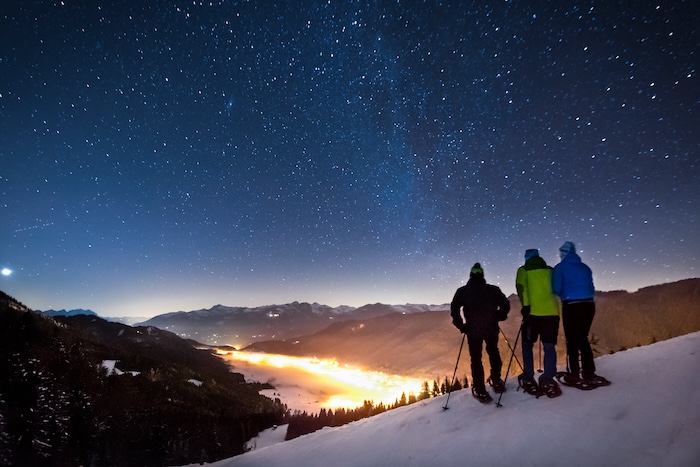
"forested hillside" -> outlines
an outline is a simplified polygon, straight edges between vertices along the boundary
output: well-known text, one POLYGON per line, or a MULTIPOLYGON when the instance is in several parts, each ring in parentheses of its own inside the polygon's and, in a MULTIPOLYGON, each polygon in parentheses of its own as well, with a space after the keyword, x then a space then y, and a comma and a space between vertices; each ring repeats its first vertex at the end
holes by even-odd
POLYGON ((89 316, 46 318, 25 310, 4 293, 0 307, 0 375, 0 465, 172 465, 215 460, 241 453, 245 442, 264 428, 280 423, 286 408, 258 394, 259 386, 246 384, 240 374, 231 373, 225 364, 208 350, 198 350, 192 341, 186 341, 171 333, 153 328, 134 328, 89 316), (117 360, 117 372, 109 372, 103 364, 107 360, 117 360))

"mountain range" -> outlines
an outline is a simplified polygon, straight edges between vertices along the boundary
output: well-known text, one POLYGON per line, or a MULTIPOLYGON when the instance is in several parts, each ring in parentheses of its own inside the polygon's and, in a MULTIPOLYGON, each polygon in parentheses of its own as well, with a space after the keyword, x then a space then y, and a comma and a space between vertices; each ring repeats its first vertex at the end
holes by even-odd
POLYGON ((295 302, 281 305, 270 305, 252 308, 217 305, 211 308, 187 312, 181 311, 159 315, 135 325, 153 326, 173 332, 183 337, 195 339, 199 342, 214 345, 227 345, 241 347, 257 341, 274 339, 282 340, 318 331, 333 323, 354 319, 368 319, 391 313, 403 313, 407 314, 445 308, 433 305, 409 305, 396 306, 381 304, 369 304, 358 308, 346 306, 332 307, 315 303, 303 303, 295 302))
POLYGON ((43 315, 49 317, 72 316, 84 315, 91 316, 98 316, 98 314, 91 310, 81 309, 77 309, 67 310, 63 309, 59 310, 53 310, 34 310, 35 313, 43 315))
MULTIPOLYGON (((220 459, 242 453, 244 442, 261 430, 284 421, 285 406, 258 394, 265 385, 248 383, 201 343, 154 326, 130 326, 109 322, 91 314, 52 317, 34 312, 0 291, 0 354, 7 356, 0 363, 0 464, 7 465, 176 465, 220 459)), ((613 380, 614 398, 598 397, 611 389, 600 388, 592 393, 595 407, 577 390, 569 402, 554 401, 547 424, 560 417, 559 428, 571 425, 571 404, 590 407, 576 416, 587 426, 603 427, 605 436, 587 438, 597 445, 620 430, 639 431, 642 422, 650 425, 670 400, 683 396, 685 412, 674 409, 674 423, 655 431, 653 439, 663 438, 666 451, 686 465, 688 459, 698 460, 697 441, 690 435, 699 429, 697 391, 684 385, 692 383, 692 359, 697 349, 697 336, 685 341, 691 346, 660 345, 655 353, 620 352, 700 330, 700 279, 690 279, 628 292, 600 292, 596 295, 597 313, 591 334, 600 372, 613 380), (602 412, 605 424, 598 423, 588 412, 602 412), (665 381, 648 390, 648 380, 661 377, 665 381), (619 352, 621 359, 608 360, 603 356, 619 352)), ((451 375, 462 335, 452 327, 447 305, 372 305, 356 308, 293 303, 253 309, 224 307, 155 317, 167 320, 175 317, 191 324, 187 331, 197 335, 200 329, 216 329, 233 334, 243 328, 257 336, 291 336, 252 342, 245 350, 335 358, 340 362, 392 373, 427 377, 451 375)), ((376 433, 400 432, 411 423, 411 433, 398 441, 393 435, 385 439, 386 443, 419 445, 416 436, 443 449, 442 436, 431 438, 417 432, 436 420, 419 407, 439 408, 443 401, 436 398, 395 416, 355 423, 356 440, 381 439, 376 433)), ((422 448, 405 459, 392 448, 373 445, 364 465, 397 465, 391 461, 402 459, 401 465, 427 465, 438 450, 421 457, 422 448)), ((311 441, 293 445, 303 447, 278 454, 237 458, 254 460, 253 465, 287 465, 315 450, 311 441)), ((510 296, 511 314, 502 324, 501 348, 506 357, 516 340, 520 321, 518 297, 510 296)), ((477 404, 466 391, 453 395, 457 416, 445 434, 465 430, 463 410, 482 421, 486 414, 484 406, 470 412, 465 404, 477 404)), ((512 378, 507 396, 517 404, 515 412, 532 414, 508 419, 510 423, 531 425, 535 412, 528 404, 543 404, 516 390, 512 378)), ((326 441, 326 429, 306 439, 318 440, 319 454, 337 443, 337 438, 326 441)), ((644 438, 615 451, 616 460, 644 445, 644 438)), ((648 457, 640 465, 664 465, 663 457, 648 457)), ((505 425, 497 423, 487 430, 492 440, 505 425)), ((453 450, 442 460, 454 462, 459 452, 453 450)), ((560 368, 564 348, 560 332, 560 368)), ((592 460, 607 459, 603 453, 592 460)))
MULTIPOLYGON (((213 344, 226 341, 224 336, 238 336, 240 342, 253 340, 244 350, 299 356, 315 356, 321 358, 334 358, 341 362, 375 370, 423 378, 431 378, 452 373, 461 338, 460 333, 452 326, 448 305, 409 305, 397 306, 376 304, 358 308, 335 309, 316 304, 295 303, 250 309, 217 306, 212 309, 161 315, 143 323, 163 327, 184 336, 213 344), (215 332, 221 341, 205 340, 215 332)), ((616 291, 596 293, 596 314, 590 337, 596 355, 603 355, 700 330, 700 279, 696 278, 642 288, 635 292, 616 291)), ((507 341, 500 339, 501 355, 509 356, 518 334, 521 321, 519 299, 513 294, 509 299, 511 308, 508 319, 500 324, 507 341)), ((564 331, 560 331, 557 349, 560 363, 565 361, 564 331)))
MULTIPOLYGON (((34 313, 45 316, 50 317, 73 316, 83 315, 94 316, 99 316, 98 314, 92 310, 87 309, 55 310, 50 309, 48 310, 33 310, 34 313)), ((132 325, 147 320, 147 318, 141 317, 108 317, 100 316, 103 319, 108 321, 130 325, 132 325)))

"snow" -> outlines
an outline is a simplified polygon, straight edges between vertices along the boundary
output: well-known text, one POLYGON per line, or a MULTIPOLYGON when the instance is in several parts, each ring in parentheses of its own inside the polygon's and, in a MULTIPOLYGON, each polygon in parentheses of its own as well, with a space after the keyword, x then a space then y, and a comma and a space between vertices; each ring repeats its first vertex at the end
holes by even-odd
POLYGON ((596 360, 598 373, 614 382, 611 386, 585 391, 564 387, 562 397, 552 399, 542 397, 538 399, 516 390, 516 381, 511 376, 501 402, 503 407, 477 402, 468 390, 453 392, 450 398, 448 410, 443 410, 447 396, 432 398, 341 427, 329 428, 285 442, 273 443, 267 432, 252 452, 212 464, 220 467, 259 466, 383 466, 472 465, 476 466, 543 465, 591 466, 596 465, 671 466, 700 466, 700 365, 700 332, 689 335, 601 357, 596 360))
POLYGON ((102 360, 101 366, 107 370, 107 375, 114 375, 121 376, 119 375, 129 374, 133 376, 137 376, 141 373, 137 371, 129 371, 125 372, 116 368, 116 364, 119 360, 102 360))
POLYGON ((117 360, 105 360, 103 361, 102 362, 102 367, 106 369, 108 375, 115 374, 119 375, 123 374, 123 372, 115 367, 117 360))
POLYGON ((261 432, 255 437, 248 441, 245 446, 245 450, 251 450, 260 449, 284 442, 286 435, 288 425, 282 425, 276 426, 261 432))

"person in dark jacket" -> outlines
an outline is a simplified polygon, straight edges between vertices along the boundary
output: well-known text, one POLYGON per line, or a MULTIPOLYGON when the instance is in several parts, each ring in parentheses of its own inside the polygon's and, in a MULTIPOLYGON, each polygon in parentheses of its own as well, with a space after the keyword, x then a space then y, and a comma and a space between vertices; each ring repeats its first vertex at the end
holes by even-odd
POLYGON ((552 292, 562 300, 562 320, 566 342, 568 375, 565 376, 565 381, 570 384, 577 384, 580 378, 588 382, 599 383, 599 378, 595 373, 595 367, 593 353, 588 339, 588 335, 595 315, 594 288, 591 269, 584 263, 576 252, 575 244, 567 240, 560 248, 561 262, 555 266, 552 275, 552 292))
POLYGON ((487 401, 491 399, 486 391, 484 377, 484 370, 482 362, 482 349, 484 342, 489 359, 491 368, 489 381, 495 392, 500 393, 505 391, 505 385, 501 378, 502 362, 498 348, 499 322, 505 320, 511 306, 499 287, 486 283, 483 270, 480 263, 475 263, 470 272, 470 277, 466 285, 461 287, 457 290, 451 303, 451 314, 453 324, 462 332, 466 334, 471 361, 472 387, 473 395, 481 401, 487 401))

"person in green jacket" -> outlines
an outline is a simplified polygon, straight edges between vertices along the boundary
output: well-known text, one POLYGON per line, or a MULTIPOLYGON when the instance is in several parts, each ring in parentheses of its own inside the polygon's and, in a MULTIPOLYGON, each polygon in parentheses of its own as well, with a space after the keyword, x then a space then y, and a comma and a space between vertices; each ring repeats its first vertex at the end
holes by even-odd
POLYGON ((519 384, 527 392, 537 396, 544 394, 550 397, 556 397, 562 393, 555 379, 557 371, 556 348, 559 326, 559 304, 552 291, 551 281, 552 269, 540 256, 538 249, 528 249, 525 253, 525 264, 518 269, 516 277, 516 290, 522 305, 521 313, 523 317, 522 334, 523 373, 518 378, 519 384), (544 346, 544 372, 539 379, 539 385, 534 378, 533 347, 539 338, 544 346))

